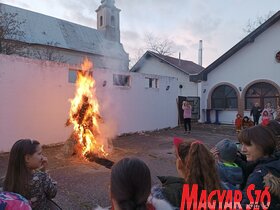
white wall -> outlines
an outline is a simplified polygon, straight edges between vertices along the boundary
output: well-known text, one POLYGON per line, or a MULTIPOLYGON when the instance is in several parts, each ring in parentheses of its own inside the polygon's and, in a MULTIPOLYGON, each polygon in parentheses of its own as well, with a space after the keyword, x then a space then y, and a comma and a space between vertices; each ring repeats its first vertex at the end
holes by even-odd
MULTIPOLYGON (((74 97, 75 91, 75 85, 68 82, 68 65, 51 62, 47 62, 12 56, 0 55, 0 151, 8 151, 16 140, 22 138, 28 138, 37 139, 44 144, 63 142, 68 138, 72 131, 71 127, 65 127, 64 125, 67 119, 70 106, 69 99, 74 97)), ((116 134, 146 130, 153 130, 168 127, 173 127, 177 126, 177 109, 176 104, 178 81, 174 78, 159 76, 160 89, 149 89, 145 88, 145 75, 136 73, 125 73, 131 75, 131 87, 125 88, 113 86, 113 73, 108 70, 95 70, 94 73, 96 80, 97 95, 100 102, 101 114, 104 119, 117 127, 116 134), (104 88, 102 84, 105 80, 107 84, 104 88), (170 85, 170 89, 166 91, 166 85, 170 85)))
POLYGON ((174 77, 178 79, 178 85, 182 84, 184 88, 180 89, 178 87, 178 96, 198 96, 198 94, 197 83, 190 82, 189 80, 189 76, 185 73, 175 68, 164 62, 162 62, 158 59, 152 56, 147 59, 143 64, 138 72, 141 73, 153 74, 157 75, 161 75, 165 76, 174 77))
MULTIPOLYGON (((280 85, 280 64, 275 60, 275 56, 279 49, 280 25, 280 21, 279 21, 264 32, 257 37, 254 42, 245 46, 219 66, 208 74, 207 82, 202 82, 201 95, 201 113, 206 113, 204 111, 207 107, 207 98, 210 97, 209 93, 214 86, 220 83, 224 82, 229 83, 233 85, 237 88, 241 87, 243 91, 238 91, 240 96, 247 85, 255 80, 265 79, 273 82, 280 85), (205 88, 206 92, 202 93, 205 88)), ((232 121, 235 117, 237 110, 235 111, 222 111, 220 114, 220 122, 225 123, 232 123, 232 121)), ((215 119, 213 110, 211 118, 214 122, 215 119)), ((202 122, 206 120, 202 118, 202 122)), ((248 115, 248 112, 243 113, 248 115)))

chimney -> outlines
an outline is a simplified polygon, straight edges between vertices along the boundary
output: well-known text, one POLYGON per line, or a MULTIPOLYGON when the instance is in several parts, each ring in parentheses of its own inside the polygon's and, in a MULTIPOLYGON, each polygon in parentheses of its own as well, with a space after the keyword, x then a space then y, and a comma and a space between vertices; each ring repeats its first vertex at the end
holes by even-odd
POLYGON ((202 40, 199 40, 199 45, 198 58, 198 65, 202 66, 202 40))
POLYGON ((179 57, 178 64, 180 67, 181 63, 181 53, 179 51, 179 57))

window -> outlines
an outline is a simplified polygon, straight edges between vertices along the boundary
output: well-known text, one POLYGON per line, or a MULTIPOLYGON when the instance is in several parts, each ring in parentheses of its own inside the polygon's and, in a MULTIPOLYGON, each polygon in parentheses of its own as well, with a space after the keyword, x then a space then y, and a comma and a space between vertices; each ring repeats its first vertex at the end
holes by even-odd
POLYGON ((117 86, 121 86, 128 87, 130 86, 130 76, 128 75, 120 75, 114 74, 113 77, 113 85, 117 86))
POLYGON ((279 105, 280 100, 279 99, 279 94, 276 88, 272 85, 268 83, 263 82, 259 82, 249 87, 245 95, 245 109, 251 109, 256 102, 260 104, 261 107, 264 107, 266 103, 271 103, 272 107, 274 107, 275 108, 278 103, 279 105))
POLYGON ((237 107, 237 94, 235 90, 231 87, 227 85, 221 85, 214 90, 211 97, 211 104, 213 109, 236 109, 237 107))
POLYGON ((103 16, 100 16, 100 26, 104 25, 103 24, 103 16))
POLYGON ((158 88, 158 78, 145 78, 146 80, 146 87, 149 88, 158 88))
MULTIPOLYGON (((77 79, 77 75, 79 71, 82 71, 78 69, 69 69, 68 76, 68 82, 71 83, 75 83, 77 79)), ((92 77, 92 71, 91 71, 89 73, 92 77)))

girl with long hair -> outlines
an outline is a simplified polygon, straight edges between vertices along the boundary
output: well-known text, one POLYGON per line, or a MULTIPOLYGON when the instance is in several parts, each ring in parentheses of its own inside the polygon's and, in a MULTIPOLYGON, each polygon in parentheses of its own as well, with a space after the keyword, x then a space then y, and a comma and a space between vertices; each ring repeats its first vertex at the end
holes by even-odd
POLYGON ((17 193, 23 196, 28 199, 31 203, 32 209, 38 209, 43 210, 48 208, 47 200, 55 197, 57 190, 56 185, 45 171, 47 166, 47 158, 42 155, 42 148, 39 142, 35 140, 25 139, 21 139, 16 142, 12 147, 9 158, 8 167, 5 178, 4 183, 3 190, 5 191, 17 193))
POLYGON ((160 176, 158 177, 162 184, 160 187, 156 186, 152 188, 152 194, 156 197, 160 199, 164 199, 168 201, 175 209, 179 209, 181 204, 182 194, 184 184, 189 184, 191 189, 194 184, 198 184, 198 197, 199 197, 201 190, 205 190, 209 193, 214 190, 221 190, 220 181, 218 175, 214 158, 212 154, 208 149, 202 142, 198 141, 184 141, 178 138, 174 138, 174 142, 176 158, 176 167, 179 177, 169 176, 160 176))
POLYGON ((198 190, 206 190, 208 194, 214 190, 218 190, 221 189, 220 181, 216 167, 215 159, 212 154, 204 144, 200 141, 193 141, 191 142, 186 142, 179 144, 178 149, 178 157, 176 161, 177 168, 182 174, 185 180, 185 183, 190 184, 188 185, 198 184, 198 190))

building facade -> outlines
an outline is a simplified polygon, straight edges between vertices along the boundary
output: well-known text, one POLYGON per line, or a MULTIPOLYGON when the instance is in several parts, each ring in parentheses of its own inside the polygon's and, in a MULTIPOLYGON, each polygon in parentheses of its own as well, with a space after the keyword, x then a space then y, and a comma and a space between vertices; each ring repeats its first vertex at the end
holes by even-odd
POLYGON ((199 74, 191 77, 191 81, 197 82, 201 82, 201 122, 224 123, 233 124, 237 112, 244 116, 250 116, 250 110, 255 103, 259 103, 262 108, 269 102, 275 109, 280 103, 280 43, 279 39, 280 35, 280 10, 264 23, 234 46, 206 68, 199 74))
POLYGON ((80 25, 63 20, 41 14, 4 4, 0 4, 0 14, 10 18, 12 20, 17 22, 18 32, 22 32, 20 36, 15 36, 11 33, 5 35, 4 40, 6 42, 18 43, 19 49, 16 53, 11 53, 27 57, 38 59, 54 61, 67 63, 72 65, 79 64, 83 61, 84 57, 89 57, 95 64, 97 69, 106 69, 114 71, 128 71, 128 66, 129 60, 128 55, 120 42, 120 35, 119 16, 120 10, 116 8, 113 0, 103 0, 96 11, 97 15, 97 29, 95 29, 80 25), (15 17, 10 17, 6 14, 11 14, 15 17))

